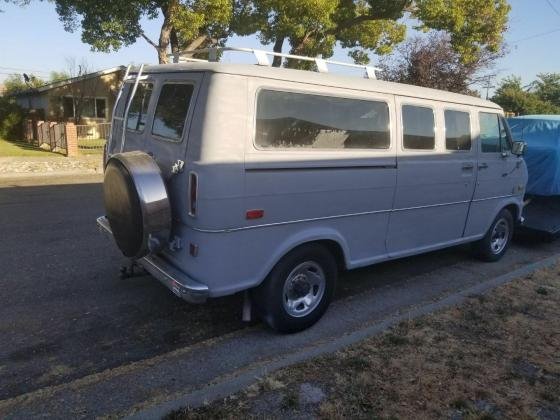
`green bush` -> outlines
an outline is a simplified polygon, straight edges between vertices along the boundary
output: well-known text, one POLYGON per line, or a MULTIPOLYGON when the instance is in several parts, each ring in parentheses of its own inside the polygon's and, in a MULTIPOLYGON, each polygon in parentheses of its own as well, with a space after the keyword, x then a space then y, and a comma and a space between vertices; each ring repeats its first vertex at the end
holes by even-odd
POLYGON ((22 138, 23 124, 25 117, 25 111, 11 99, 6 97, 0 97, 0 137, 9 140, 19 140, 22 138))

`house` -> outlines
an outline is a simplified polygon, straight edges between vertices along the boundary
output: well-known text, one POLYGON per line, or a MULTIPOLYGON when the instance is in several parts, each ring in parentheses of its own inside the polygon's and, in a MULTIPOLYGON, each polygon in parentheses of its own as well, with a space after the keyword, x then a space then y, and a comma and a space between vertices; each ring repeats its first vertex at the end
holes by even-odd
POLYGON ((111 112, 114 106, 116 96, 126 68, 122 65, 104 70, 94 72, 47 84, 38 88, 29 89, 15 94, 16 101, 20 106, 37 114, 37 119, 53 121, 73 122, 77 124, 87 125, 111 121, 111 112))

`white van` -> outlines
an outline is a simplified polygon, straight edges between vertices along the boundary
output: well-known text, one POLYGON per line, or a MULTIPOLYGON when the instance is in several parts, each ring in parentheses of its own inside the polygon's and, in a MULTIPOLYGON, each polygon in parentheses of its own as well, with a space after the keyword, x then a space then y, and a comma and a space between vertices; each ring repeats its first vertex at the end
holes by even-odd
POLYGON ((277 331, 292 332, 309 327, 321 317, 333 297, 338 272, 472 241, 479 256, 488 261, 498 260, 507 250, 516 223, 520 223, 527 172, 522 156, 524 143, 513 142, 499 105, 474 97, 370 79, 251 65, 199 62, 152 66, 127 76, 114 111, 111 141, 107 145, 104 191, 106 216, 98 218, 98 224, 113 235, 120 249, 187 302, 194 302, 245 291, 263 319, 277 331))

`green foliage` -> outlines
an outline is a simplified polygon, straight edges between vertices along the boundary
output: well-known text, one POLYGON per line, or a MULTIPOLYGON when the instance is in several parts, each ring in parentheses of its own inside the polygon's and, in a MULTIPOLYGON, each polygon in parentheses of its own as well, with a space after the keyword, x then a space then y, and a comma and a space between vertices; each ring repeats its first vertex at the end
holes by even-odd
POLYGON ((0 98, 0 138, 3 138, 13 140, 21 139, 23 121, 25 117, 25 111, 21 108, 10 98, 4 96, 0 98))
POLYGON ((432 29, 444 31, 450 34, 452 47, 459 53, 463 62, 469 62, 476 59, 479 52, 483 49, 493 52, 498 52, 503 41, 503 34, 507 28, 508 16, 511 8, 506 0, 416 0, 412 15, 421 21, 421 29, 432 29))
POLYGON ((560 91, 560 74, 539 74, 538 79, 526 88, 522 86, 521 78, 512 76, 503 79, 496 90, 492 100, 504 108, 505 111, 514 113, 518 115, 541 114, 560 114, 560 104, 557 96, 560 91))
POLYGON ((13 95, 26 90, 30 88, 37 88, 45 84, 45 81, 40 78, 33 75, 29 75, 30 82, 26 83, 22 74, 14 74, 9 75, 3 82, 5 89, 5 96, 13 95))
POLYGON ((51 71, 50 73, 49 82, 55 82, 69 79, 71 77, 69 73, 65 71, 51 71))
POLYGON ((538 79, 532 84, 535 94, 542 100, 551 103, 557 107, 560 107, 560 73, 541 73, 537 75, 538 79))
POLYGON ((402 20, 406 13, 420 22, 418 28, 426 31, 432 29, 449 33, 451 46, 462 62, 467 64, 477 61, 483 52, 497 53, 501 47, 510 9, 507 0, 317 0, 241 0, 234 10, 235 33, 246 35, 256 32, 264 45, 274 43, 276 52, 280 50, 284 39, 289 42, 292 53, 330 57, 337 42, 343 47, 350 49, 349 55, 357 62, 366 64, 369 60, 368 53, 387 54, 406 37, 406 25, 402 20))

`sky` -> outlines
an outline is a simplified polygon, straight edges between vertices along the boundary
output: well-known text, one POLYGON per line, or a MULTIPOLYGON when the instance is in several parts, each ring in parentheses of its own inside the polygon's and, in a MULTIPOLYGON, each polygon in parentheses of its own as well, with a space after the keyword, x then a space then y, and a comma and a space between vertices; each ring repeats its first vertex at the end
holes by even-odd
MULTIPOLYGON (((116 52, 106 53, 92 52, 87 44, 82 43, 79 29, 73 33, 65 32, 52 3, 45 1, 32 1, 28 6, 22 7, 1 2, 0 7, 3 11, 0 15, 0 82, 10 73, 30 73, 47 79, 50 72, 64 70, 67 66, 67 60, 72 58, 79 62, 84 58, 92 69, 98 70, 124 64, 157 63, 157 56, 154 48, 141 38, 134 44, 116 52)), ((521 77, 524 83, 530 83, 540 72, 560 72, 560 57, 558 53, 560 42, 560 0, 510 0, 511 8, 509 27, 505 37, 510 52, 496 64, 497 79, 513 74, 521 77)), ((228 45, 256 48, 271 49, 271 46, 261 46, 255 37, 235 38, 228 41, 228 45)), ((153 39, 158 39, 160 22, 155 20, 142 23, 146 33, 153 39)), ((344 50, 337 49, 333 58, 342 61, 350 61, 344 50)), ((377 58, 373 56, 374 65, 377 58)))

